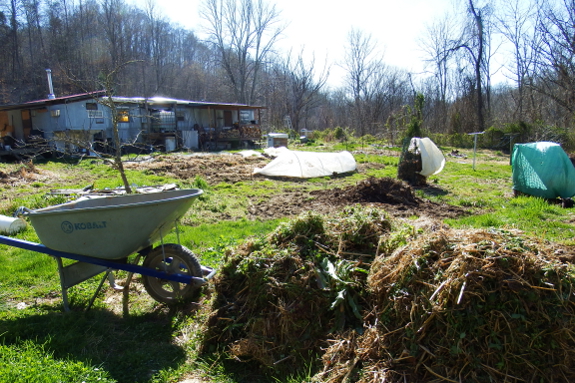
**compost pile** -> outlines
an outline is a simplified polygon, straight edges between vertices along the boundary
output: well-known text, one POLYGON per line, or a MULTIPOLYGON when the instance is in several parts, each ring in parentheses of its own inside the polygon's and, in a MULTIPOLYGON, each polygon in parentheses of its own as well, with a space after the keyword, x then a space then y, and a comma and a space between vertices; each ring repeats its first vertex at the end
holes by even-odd
POLYGON ((267 237, 253 240, 229 254, 214 284, 215 293, 203 350, 227 350, 237 361, 250 362, 265 372, 285 375, 322 358, 314 382, 428 382, 432 381, 481 382, 506 381, 562 382, 575 381, 575 295, 572 261, 575 253, 571 248, 532 240, 508 231, 467 231, 444 229, 421 234, 387 217, 380 209, 347 207, 340 215, 328 218, 315 214, 305 214, 281 226, 267 237))
POLYGON ((255 362, 267 372, 275 371, 292 372, 302 366, 302 361, 316 360, 330 333, 349 328, 362 328, 361 308, 365 303, 363 294, 369 267, 380 247, 380 239, 388 235, 394 224, 381 210, 350 207, 331 219, 314 213, 306 213, 280 226, 267 237, 250 241, 229 255, 213 282, 215 293, 204 346, 204 350, 224 349, 238 360, 255 362))
POLYGON ((372 308, 365 317, 365 328, 362 334, 352 331, 330 341, 331 345, 323 356, 324 370, 318 376, 322 382, 341 382, 350 377, 359 382, 427 382, 431 381, 484 382, 504 381, 509 382, 575 382, 575 342, 574 281, 572 265, 561 261, 572 259, 572 251, 549 244, 532 242, 505 231, 460 231, 452 230, 425 235, 387 257, 379 257, 374 261, 368 280, 372 308))

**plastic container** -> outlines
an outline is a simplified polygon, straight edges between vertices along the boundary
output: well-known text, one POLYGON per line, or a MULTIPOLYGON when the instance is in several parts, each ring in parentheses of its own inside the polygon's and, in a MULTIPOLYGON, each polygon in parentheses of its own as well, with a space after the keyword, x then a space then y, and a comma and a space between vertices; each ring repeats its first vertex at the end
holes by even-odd
POLYGON ((10 217, 8 216, 0 215, 0 232, 2 233, 13 234, 18 232, 22 230, 26 227, 26 223, 23 219, 10 217))

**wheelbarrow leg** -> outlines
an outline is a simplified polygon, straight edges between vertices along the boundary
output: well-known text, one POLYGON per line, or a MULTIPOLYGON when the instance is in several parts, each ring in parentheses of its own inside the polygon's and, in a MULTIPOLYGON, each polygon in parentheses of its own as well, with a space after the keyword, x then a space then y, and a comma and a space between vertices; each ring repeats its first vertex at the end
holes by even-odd
MULTIPOLYGON (((129 272, 127 276, 126 281, 123 287, 123 298, 122 302, 123 306, 123 315, 128 317, 129 313, 129 287, 134 273, 133 272, 129 272)), ((138 253, 134 261, 134 265, 138 265, 139 262, 142 255, 141 253, 138 253)))
POLYGON ((64 270, 64 269, 61 257, 53 257, 55 258, 57 262, 60 280, 64 310, 68 313, 70 311, 68 303, 67 289, 65 281, 64 270))
POLYGON ((100 291, 106 279, 108 279, 110 275, 112 275, 111 271, 113 270, 109 269, 108 269, 105 274, 103 278, 101 280, 88 305, 86 309, 86 311, 89 311, 94 302, 96 297, 100 291))
POLYGON ((79 261, 69 265, 63 266, 62 257, 54 256, 57 262, 60 280, 64 310, 70 312, 67 290, 72 287, 92 277, 105 272, 104 278, 103 279, 91 300, 87 309, 85 310, 89 310, 94 301, 95 297, 99 292, 103 283, 109 275, 112 268, 101 265, 98 265, 79 261))

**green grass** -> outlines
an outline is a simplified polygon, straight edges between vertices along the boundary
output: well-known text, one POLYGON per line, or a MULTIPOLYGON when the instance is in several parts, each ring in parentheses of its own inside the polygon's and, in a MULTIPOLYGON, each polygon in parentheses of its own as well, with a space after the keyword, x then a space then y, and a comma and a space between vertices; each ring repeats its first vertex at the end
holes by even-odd
MULTIPOLYGON (((93 310, 83 312, 99 281, 96 277, 70 289, 71 313, 63 313, 56 262, 49 256, 0 245, 0 381, 36 381, 13 375, 21 370, 24 377, 38 375, 39 382, 76 381, 70 375, 85 377, 77 381, 132 382, 177 382, 184 376, 204 374, 216 382, 238 382, 225 355, 218 355, 213 359, 198 359, 197 341, 201 336, 196 326, 206 318, 197 318, 193 308, 186 307, 170 310, 152 300, 142 291, 133 291, 130 300, 130 316, 124 316, 116 310, 122 293, 112 293, 108 287, 97 297, 93 310)), ((370 169, 342 177, 325 177, 304 181, 272 180, 254 177, 241 182, 210 185, 200 178, 181 181, 147 172, 128 171, 129 182, 142 186, 176 182, 183 187, 198 187, 206 190, 182 220, 179 230, 180 241, 198 255, 202 264, 217 268, 224 254, 247 238, 266 235, 286 220, 252 221, 246 219, 248 206, 283 193, 347 187, 369 177, 396 177, 398 156, 393 156, 392 150, 385 149, 385 155, 359 153, 355 155, 360 169, 370 165, 370 169)), ((513 197, 508 157, 496 152, 477 151, 476 169, 472 170, 472 150, 459 150, 468 156, 464 159, 446 157, 448 162, 442 172, 427 179, 431 188, 415 190, 419 197, 468 209, 472 214, 445 222, 456 228, 483 228, 498 227, 521 230, 539 238, 575 245, 574 213, 572 209, 564 209, 537 198, 513 197)), ((80 188, 94 183, 97 188, 122 186, 115 171, 99 160, 70 161, 46 161, 35 164, 44 171, 59 175, 11 187, 0 202, 0 214, 11 215, 18 206, 36 208, 64 202, 63 197, 46 196, 47 190, 59 188, 80 188)), ((38 238, 31 227, 16 236, 37 243, 38 238)), ((26 165, 0 164, 1 172, 14 172, 26 165)), ((296 375, 283 379, 287 383, 309 381, 309 376, 296 375)), ((339 144, 339 150, 362 150, 358 143, 339 144)), ((165 237, 165 242, 177 242, 176 232, 172 231, 165 237)), ((312 148, 316 150, 334 150, 328 145, 312 148)), ((445 154, 452 148, 443 148, 445 154)), ((118 273, 120 279, 126 273, 118 273)))
POLYGON ((455 220, 446 220, 446 223, 456 228, 483 228, 498 227, 510 229, 516 229, 524 231, 539 238, 544 238, 552 241, 570 244, 575 244, 575 228, 572 224, 567 222, 572 215, 572 212, 563 208, 559 205, 554 205, 540 198, 528 197, 516 197, 518 198, 506 199, 501 198, 495 201, 491 201, 490 205, 500 204, 496 210, 488 213, 475 215, 455 220))
MULTIPOLYGON (((235 221, 224 221, 213 224, 203 224, 196 226, 182 226, 179 230, 180 242, 198 255, 201 262, 207 266, 214 267, 218 266, 221 257, 226 248, 237 245, 252 236, 264 235, 274 230, 282 220, 254 221, 243 219, 235 221)), ((165 243, 177 242, 177 237, 175 231, 165 237, 165 243)))
MULTIPOLYGON (((176 315, 159 312, 136 313, 124 318, 104 309, 96 308, 88 312, 73 311, 68 313, 62 313, 58 308, 32 306, 25 309, 0 312, 0 332, 5 355, 19 353, 23 344, 30 344, 32 349, 41 350, 29 364, 46 364, 48 368, 52 363, 61 371, 74 370, 79 366, 98 366, 101 376, 110 376, 108 381, 127 382, 148 382, 154 380, 161 370, 175 370, 185 363, 188 354, 186 348, 174 341, 181 333, 181 328, 176 315)), ((71 381, 83 381, 72 379, 57 380, 56 370, 46 377, 46 382, 71 381)), ((1 371, 7 370, 2 366, 1 371)))
POLYGON ((25 341, 12 346, 0 345, 0 382, 24 383, 80 382, 89 383, 95 382, 104 383, 116 381, 109 377, 109 374, 98 367, 83 362, 66 359, 61 360, 54 358, 53 353, 46 351, 44 344, 37 344, 31 341, 25 341))

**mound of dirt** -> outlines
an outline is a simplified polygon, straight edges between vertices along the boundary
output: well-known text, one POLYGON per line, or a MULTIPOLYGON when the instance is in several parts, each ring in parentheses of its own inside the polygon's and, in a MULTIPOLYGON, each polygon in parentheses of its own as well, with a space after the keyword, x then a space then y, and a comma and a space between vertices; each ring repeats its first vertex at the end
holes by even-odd
POLYGON ((404 182, 391 178, 377 178, 371 177, 353 186, 342 189, 338 188, 312 191, 308 193, 288 191, 282 194, 250 206, 248 210, 250 219, 262 218, 266 219, 284 217, 296 216, 304 212, 312 210, 322 214, 328 214, 345 206, 356 204, 377 207, 384 210, 389 214, 398 217, 425 217, 435 219, 453 218, 468 214, 468 211, 462 208, 450 205, 436 203, 416 197, 412 188, 404 182))
POLYGON ((360 182, 356 185, 343 190, 339 189, 335 189, 328 191, 322 191, 312 192, 309 194, 318 196, 323 194, 323 197, 341 205, 352 203, 378 203, 395 205, 418 206, 420 201, 416 198, 412 189, 410 186, 398 180, 387 177, 385 178, 377 178, 371 177, 360 182))

